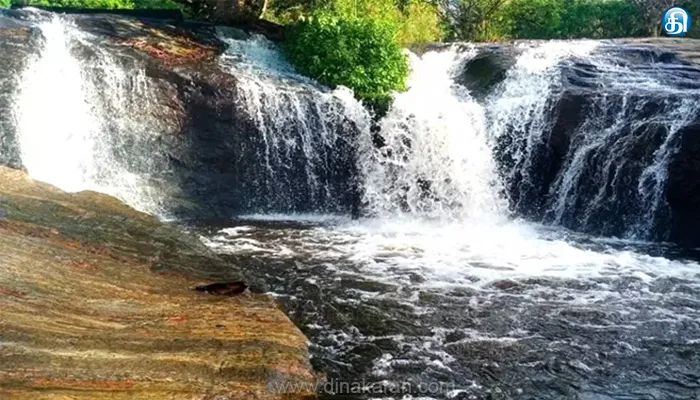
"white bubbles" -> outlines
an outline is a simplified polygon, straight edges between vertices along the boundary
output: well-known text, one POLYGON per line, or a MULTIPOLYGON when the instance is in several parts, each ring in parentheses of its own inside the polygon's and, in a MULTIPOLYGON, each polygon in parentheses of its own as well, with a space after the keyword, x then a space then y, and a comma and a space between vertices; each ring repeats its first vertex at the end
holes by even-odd
POLYGON ((93 160, 94 136, 99 133, 99 121, 92 115, 83 81, 81 64, 70 54, 69 45, 75 30, 65 24, 58 18, 54 18, 47 22, 42 22, 39 27, 44 37, 44 44, 39 56, 30 61, 28 66, 22 75, 20 91, 15 101, 17 125, 22 162, 33 178, 50 183, 66 191, 77 191, 89 189, 89 177, 93 170, 93 160))
POLYGON ((138 67, 128 71, 105 51, 97 49, 97 58, 87 65, 72 54, 75 46, 89 45, 88 35, 80 31, 71 23, 55 15, 49 21, 41 22, 37 25, 44 39, 43 46, 37 56, 30 60, 20 79, 20 88, 15 101, 15 113, 22 163, 32 178, 49 183, 69 192, 92 190, 113 195, 138 210, 165 217, 168 212, 162 207, 163 197, 150 185, 146 170, 154 169, 155 159, 144 160, 140 171, 130 170, 129 165, 138 155, 131 153, 128 147, 119 147, 133 135, 140 134, 147 138, 159 124, 157 119, 149 115, 150 98, 144 71, 138 67))
POLYGON ((430 52, 420 57, 411 54, 411 73, 408 92, 397 94, 387 116, 380 123, 383 146, 376 150, 368 138, 361 149, 360 164, 366 203, 375 215, 384 216, 403 214, 429 218, 484 219, 498 218, 506 205, 499 195, 499 187, 491 151, 487 142, 484 108, 474 100, 464 88, 454 84, 452 68, 465 58, 472 57, 471 53, 461 54, 452 49, 443 52, 430 52))

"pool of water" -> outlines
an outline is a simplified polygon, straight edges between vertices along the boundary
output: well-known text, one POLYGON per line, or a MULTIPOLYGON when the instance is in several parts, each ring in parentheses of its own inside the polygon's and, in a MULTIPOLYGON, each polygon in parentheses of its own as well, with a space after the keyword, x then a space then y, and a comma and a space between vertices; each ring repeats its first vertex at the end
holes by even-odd
POLYGON ((310 340, 313 366, 327 375, 326 385, 319 388, 323 398, 450 399, 694 399, 700 397, 700 269, 698 252, 682 252, 669 246, 611 239, 597 239, 566 231, 518 222, 484 225, 450 222, 403 220, 351 220, 341 217, 309 215, 253 215, 234 220, 207 224, 196 228, 205 244, 244 270, 256 289, 272 293, 310 340))

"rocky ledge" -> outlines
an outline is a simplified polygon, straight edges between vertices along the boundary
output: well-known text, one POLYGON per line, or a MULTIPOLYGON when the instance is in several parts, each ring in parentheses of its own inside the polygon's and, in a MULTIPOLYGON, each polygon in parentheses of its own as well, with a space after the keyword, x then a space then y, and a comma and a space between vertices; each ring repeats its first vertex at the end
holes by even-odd
POLYGON ((67 194, 45 184, 33 182, 22 172, 0 167, 0 357, 0 399, 307 399, 315 396, 308 390, 315 380, 308 361, 307 340, 267 295, 247 294, 231 297, 214 296, 192 290, 198 283, 238 278, 235 268, 216 258, 196 239, 147 215, 133 211, 115 199, 96 193, 67 194))

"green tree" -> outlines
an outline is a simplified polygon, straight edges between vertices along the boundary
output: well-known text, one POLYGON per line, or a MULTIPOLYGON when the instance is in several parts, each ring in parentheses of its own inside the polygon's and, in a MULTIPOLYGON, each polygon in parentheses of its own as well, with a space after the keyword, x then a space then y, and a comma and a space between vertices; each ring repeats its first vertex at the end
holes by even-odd
POLYGON ((500 14, 507 0, 441 0, 440 8, 443 20, 448 27, 448 38, 451 40, 458 40, 477 41, 498 39, 503 36, 502 18, 500 14))
POLYGON ((283 48, 289 60, 304 74, 330 86, 344 85, 354 90, 357 97, 370 103, 382 103, 388 101, 392 90, 405 90, 405 82, 409 71, 406 57, 394 38, 396 32, 394 26, 388 22, 357 18, 343 19, 331 16, 319 16, 295 23, 289 33, 283 48))
POLYGON ((609 0, 605 1, 595 0, 569 0, 564 2, 561 11, 561 23, 558 28, 557 37, 564 38, 591 38, 598 39, 641 35, 644 31, 639 8, 635 5, 625 0, 609 0))
POLYGON ((693 19, 690 31, 687 35, 688 37, 693 38, 700 39, 700 0, 687 0, 679 3, 684 7, 690 14, 693 19))
POLYGON ((557 37, 559 32, 563 11, 563 3, 557 0, 512 0, 503 11, 503 19, 506 31, 513 38, 542 39, 548 39, 557 37))

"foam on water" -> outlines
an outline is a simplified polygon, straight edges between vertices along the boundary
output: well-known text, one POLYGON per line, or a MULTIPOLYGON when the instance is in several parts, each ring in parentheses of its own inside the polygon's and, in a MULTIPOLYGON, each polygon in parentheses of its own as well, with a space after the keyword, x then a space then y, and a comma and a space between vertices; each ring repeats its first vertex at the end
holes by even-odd
POLYGON ((409 90, 396 95, 388 115, 380 122, 382 146, 376 150, 368 135, 360 152, 360 165, 365 199, 372 213, 383 217, 400 214, 431 218, 480 219, 499 218, 506 206, 499 194, 499 182, 495 174, 494 162, 486 137, 484 108, 471 98, 467 90, 453 82, 454 68, 474 53, 458 53, 455 48, 441 52, 430 52, 420 57, 409 53, 412 71, 408 82, 409 90))
POLYGON ((93 136, 99 129, 98 121, 92 116, 90 106, 86 98, 81 65, 70 53, 69 45, 75 32, 56 17, 47 22, 43 22, 39 25, 44 37, 44 46, 40 55, 32 60, 23 74, 20 92, 16 101, 17 121, 22 162, 31 176, 36 179, 51 183, 66 191, 78 191, 87 189, 89 185, 86 177, 92 173, 93 136), (41 115, 36 114, 40 109, 41 115))
MULTIPOLYGON (((501 224, 453 223, 408 219, 312 222, 307 218, 281 216, 273 221, 245 219, 238 228, 227 228, 202 237, 204 242, 220 254, 235 256, 237 261, 260 260, 260 266, 250 266, 249 277, 264 277, 275 294, 311 339, 315 357, 327 372, 355 379, 360 376, 392 386, 408 380, 459 382, 450 390, 482 395, 492 389, 488 376, 475 377, 470 359, 477 356, 476 365, 485 359, 504 365, 515 359, 519 369, 537 359, 528 369, 538 366, 546 356, 503 356, 529 347, 531 354, 565 353, 574 369, 600 371, 600 363, 580 357, 579 344, 616 357, 634 357, 648 350, 647 340, 677 340, 686 343, 700 333, 693 321, 700 316, 700 306, 691 293, 700 293, 700 265, 696 262, 670 259, 641 253, 633 242, 588 238, 568 232, 518 222, 501 224), (368 360, 355 355, 377 346, 383 349, 368 360), (596 344, 595 337, 614 336, 614 344, 596 344), (561 339, 557 329, 565 329, 566 335, 561 339), (479 348, 487 349, 487 355, 479 354, 479 348)), ((519 379, 526 381, 529 372, 519 372, 519 379)), ((443 393, 432 398, 451 398, 443 393)))
POLYGON ((340 223, 326 219, 301 219, 297 216, 276 216, 272 219, 260 218, 256 221, 326 222, 308 229, 296 231, 291 235, 261 242, 254 239, 262 229, 248 224, 244 228, 224 229, 206 243, 222 252, 239 252, 238 243, 254 244, 265 252, 291 258, 300 257, 321 261, 347 260, 363 267, 361 273, 365 276, 393 280, 392 272, 398 268, 404 280, 406 271, 417 271, 427 279, 420 286, 431 287, 458 285, 481 287, 501 279, 521 279, 531 277, 550 277, 568 279, 590 279, 614 276, 629 276, 648 282, 660 277, 698 277, 700 266, 695 262, 676 261, 623 249, 628 243, 623 241, 594 241, 587 246, 572 244, 571 237, 544 227, 518 222, 499 225, 483 224, 426 222, 407 219, 383 220, 369 220, 340 223))
MULTIPOLYGON (((494 146, 507 135, 516 146, 513 170, 505 170, 505 180, 525 171, 537 155, 535 146, 549 135, 549 102, 562 89, 560 63, 591 56, 600 43, 586 41, 527 44, 517 63, 495 93, 482 105, 452 79, 456 68, 474 55, 470 52, 460 54, 452 49, 411 57, 412 72, 407 93, 398 94, 387 116, 380 123, 381 146, 368 135, 360 141, 359 165, 370 218, 354 221, 340 218, 303 215, 246 216, 239 221, 240 227, 220 230, 201 237, 206 244, 223 255, 260 259, 263 265, 250 270, 252 276, 262 276, 311 338, 317 359, 332 373, 368 376, 390 387, 404 380, 448 379, 460 385, 431 399, 497 393, 488 378, 473 372, 487 364, 496 370, 513 359, 516 367, 532 371, 551 361, 518 354, 519 349, 567 357, 566 369, 593 376, 601 369, 600 361, 581 356, 581 346, 596 346, 611 357, 634 357, 645 348, 644 341, 670 331, 680 336, 679 343, 688 343, 698 329, 681 330, 699 313, 695 305, 690 310, 678 305, 691 301, 687 293, 700 291, 700 266, 697 262, 644 254, 643 243, 611 238, 599 239, 508 218, 503 189, 493 157, 494 146), (367 362, 366 348, 375 349, 367 362), (649 332, 646 337, 638 337, 638 331, 649 332)), ((650 170, 666 169, 660 161, 669 154, 662 145, 650 170)), ((581 173, 573 163, 563 175, 561 187, 577 180, 566 175, 581 173)), ((613 125, 598 133, 617 132, 621 126, 613 125)), ((520 396, 525 389, 514 386, 511 395, 520 396)), ((541 386, 527 392, 541 396, 541 386)), ((523 383, 530 372, 520 372, 523 383)), ((597 146, 604 142, 590 136, 597 146)), ((414 393, 402 398, 421 398, 414 393)))

